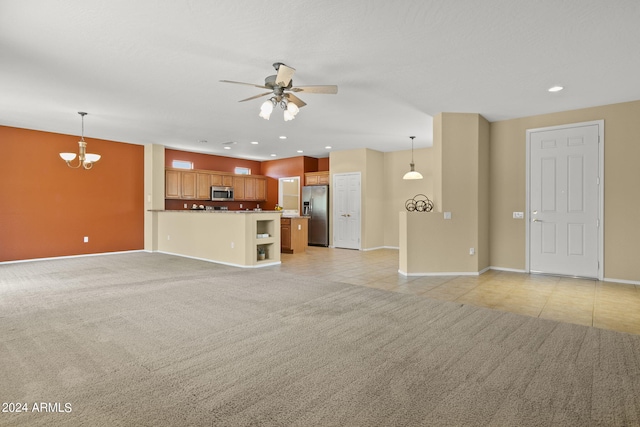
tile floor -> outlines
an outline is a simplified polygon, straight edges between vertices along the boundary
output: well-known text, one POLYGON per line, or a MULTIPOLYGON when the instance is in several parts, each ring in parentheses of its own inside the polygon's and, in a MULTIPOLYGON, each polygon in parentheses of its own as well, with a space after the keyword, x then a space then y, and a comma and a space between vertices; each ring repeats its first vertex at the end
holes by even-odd
POLYGON ((274 268, 316 280, 324 279, 444 300, 457 302, 543 318, 636 334, 640 334, 640 286, 591 280, 490 270, 479 276, 448 276, 406 277, 398 273, 398 250, 384 249, 364 252, 355 250, 309 247, 305 253, 295 254, 281 254, 282 264, 274 268))

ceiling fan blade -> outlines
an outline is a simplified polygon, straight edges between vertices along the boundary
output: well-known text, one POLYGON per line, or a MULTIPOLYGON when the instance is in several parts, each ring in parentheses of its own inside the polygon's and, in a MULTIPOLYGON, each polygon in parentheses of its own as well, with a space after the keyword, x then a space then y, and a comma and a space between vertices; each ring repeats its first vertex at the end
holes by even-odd
POLYGON ((294 95, 290 93, 288 93, 284 95, 288 100, 294 104, 299 108, 301 108, 307 104, 299 98, 294 95))
POLYGON ((272 94, 273 92, 269 91, 271 92, 268 92, 253 96, 252 97, 241 100, 238 102, 242 102, 251 100, 255 99, 268 95, 272 94))
POLYGON ((313 86, 305 86, 293 87, 287 90, 294 92, 316 93, 323 94, 337 94, 339 88, 335 85, 317 85, 313 86))
POLYGON ((220 80, 220 82, 245 85, 261 88, 267 89, 271 89, 263 85, 259 85, 250 83, 239 82, 235 81, 224 80, 220 80))
POLYGON ((281 63, 278 68, 276 79, 276 84, 284 88, 288 87, 291 82, 292 77, 296 70, 281 63))

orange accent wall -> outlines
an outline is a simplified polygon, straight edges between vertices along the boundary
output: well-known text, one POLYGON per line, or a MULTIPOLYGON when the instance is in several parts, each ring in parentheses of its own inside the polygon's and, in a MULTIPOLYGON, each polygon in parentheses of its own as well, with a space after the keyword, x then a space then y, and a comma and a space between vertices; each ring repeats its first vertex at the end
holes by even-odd
POLYGON ((59 156, 60 152, 77 152, 79 136, 68 135, 0 126, 0 168, 3 178, 0 183, 0 261, 18 260, 144 249, 144 146, 87 138, 88 152, 101 154, 102 158, 89 170, 69 168, 59 156), (88 244, 83 242, 84 235, 89 237, 88 244))
POLYGON ((319 158, 318 161, 318 167, 317 171, 328 171, 330 170, 329 165, 329 157, 325 157, 327 158, 319 158))
POLYGON ((172 160, 179 160, 192 161, 194 169, 219 171, 224 172, 234 173, 235 167, 245 167, 250 169, 252 174, 257 175, 261 175, 261 162, 230 157, 183 151, 165 148, 165 167, 172 167, 172 160))

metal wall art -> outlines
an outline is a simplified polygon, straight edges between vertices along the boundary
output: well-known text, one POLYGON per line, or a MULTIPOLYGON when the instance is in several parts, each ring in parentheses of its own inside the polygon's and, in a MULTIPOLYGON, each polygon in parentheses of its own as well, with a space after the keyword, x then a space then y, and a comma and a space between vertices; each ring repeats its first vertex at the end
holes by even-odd
POLYGON ((431 212, 434 206, 433 202, 424 194, 418 194, 412 199, 407 200, 405 204, 407 211, 431 212))

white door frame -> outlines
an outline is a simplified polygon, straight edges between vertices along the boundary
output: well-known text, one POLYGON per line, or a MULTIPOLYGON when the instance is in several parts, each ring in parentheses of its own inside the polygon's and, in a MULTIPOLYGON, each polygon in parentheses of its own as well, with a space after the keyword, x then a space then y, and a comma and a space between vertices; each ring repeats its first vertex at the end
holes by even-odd
POLYGON ((598 125, 598 131, 599 141, 598 146, 599 156, 598 205, 599 226, 598 227, 598 280, 604 280, 604 120, 596 120, 587 122, 574 123, 526 130, 526 207, 525 216, 526 226, 525 269, 527 273, 530 273, 530 235, 531 213, 530 205, 531 177, 530 153, 531 145, 531 134, 535 132, 546 131, 551 131, 593 125, 598 125))

